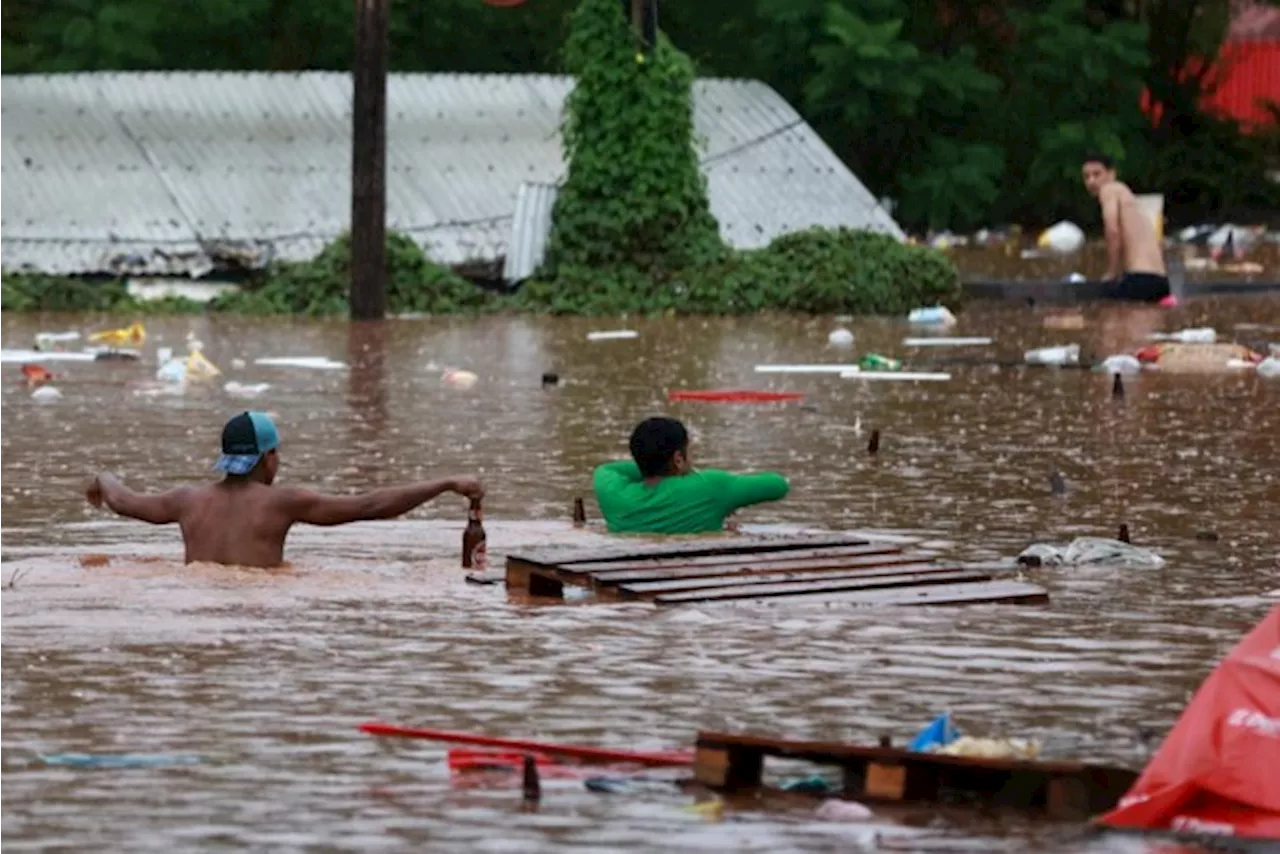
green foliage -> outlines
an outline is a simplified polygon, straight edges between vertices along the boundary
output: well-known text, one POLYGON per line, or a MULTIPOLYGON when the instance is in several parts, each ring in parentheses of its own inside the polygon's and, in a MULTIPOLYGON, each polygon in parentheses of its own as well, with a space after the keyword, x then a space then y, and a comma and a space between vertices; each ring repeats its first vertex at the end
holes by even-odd
MULTIPOLYGON (((211 305, 215 310, 254 315, 284 314, 310 316, 344 315, 348 313, 347 299, 351 280, 351 252, 349 235, 344 235, 325 248, 314 260, 303 262, 275 262, 240 291, 219 296, 211 305)), ((392 232, 387 235, 387 304, 391 314, 410 313, 447 314, 479 311, 494 305, 492 297, 455 273, 429 260, 419 247, 407 236, 392 232)))
POLYGON ((205 308, 199 303, 181 298, 166 298, 158 300, 139 301, 128 295, 124 279, 105 280, 86 277, 65 277, 36 274, 6 274, 0 279, 0 309, 7 311, 35 312, 99 311, 121 314, 161 315, 166 314, 199 313, 205 308))
POLYGON ((945 255, 929 248, 904 244, 886 235, 850 230, 816 228, 780 237, 763 249, 728 254, 718 261, 669 272, 656 281, 647 272, 625 264, 602 274, 583 267, 564 270, 554 281, 540 280, 527 283, 517 296, 517 305, 559 314, 604 315, 674 313, 678 314, 733 315, 769 310, 814 314, 845 313, 874 314, 902 314, 919 305, 958 302, 960 294, 958 271, 945 255))
POLYGON ((725 252, 707 199, 706 185, 693 144, 692 63, 662 37, 652 52, 646 54, 628 25, 618 0, 583 0, 573 14, 565 53, 568 69, 577 76, 577 83, 567 102, 563 136, 570 169, 554 206, 544 277, 557 277, 565 269, 568 281, 583 281, 572 268, 600 270, 625 265, 659 276, 664 271, 716 260, 725 252))
MULTIPOLYGON (((957 296, 959 278, 950 262, 933 251, 904 246, 884 235, 818 229, 784 237, 756 252, 731 252, 722 242, 707 199, 705 182, 693 145, 692 66, 686 57, 661 38, 650 56, 642 52, 616 0, 582 0, 573 16, 565 57, 578 82, 567 103, 564 139, 570 161, 568 177, 557 198, 547 261, 537 280, 526 284, 517 298, 522 307, 559 313, 588 314, 650 313, 733 314, 769 309, 802 312, 900 312, 919 303, 957 296)), ((891 40, 896 23, 880 27, 891 40)), ((885 95, 885 104, 900 93, 885 95)))

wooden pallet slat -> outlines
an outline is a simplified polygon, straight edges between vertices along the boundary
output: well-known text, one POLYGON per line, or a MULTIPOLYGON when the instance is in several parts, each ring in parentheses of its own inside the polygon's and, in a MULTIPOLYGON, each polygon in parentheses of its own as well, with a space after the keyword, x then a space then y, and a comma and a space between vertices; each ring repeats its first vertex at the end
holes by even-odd
MULTIPOLYGON (((1048 601, 1048 592, 1043 588, 1029 583, 997 580, 937 584, 920 587, 837 591, 811 593, 806 591, 786 596, 786 602, 809 601, 867 607, 904 606, 937 606, 1002 603, 1013 604, 1042 604, 1048 601)), ((740 600, 729 600, 734 603, 754 602, 748 597, 740 600)), ((661 597, 654 600, 660 604, 679 604, 664 602, 661 597)), ((767 597, 761 597, 760 602, 768 601, 767 597)))
POLYGON ((836 579, 825 579, 738 586, 660 594, 654 597, 655 602, 666 605, 694 602, 710 602, 783 596, 850 591, 868 591, 888 588, 915 587, 927 585, 942 585, 982 581, 990 577, 982 573, 960 570, 948 570, 941 572, 903 573, 868 578, 856 576, 836 579))
POLYGON ((835 547, 870 545, 868 539, 857 534, 823 534, 788 535, 784 537, 758 536, 744 537, 694 536, 658 543, 638 539, 634 542, 615 547, 580 549, 568 549, 557 547, 533 549, 511 557, 537 564, 565 566, 583 562, 626 561, 647 558, 679 558, 835 547))
POLYGON ((799 562, 840 558, 885 555, 901 553, 903 548, 894 544, 880 543, 813 549, 788 550, 765 552, 735 552, 730 554, 669 558, 641 558, 633 561, 621 560, 575 562, 568 564, 556 564, 568 572, 594 573, 604 571, 638 571, 658 569, 692 569, 737 564, 745 562, 760 563, 799 562))
MULTIPOLYGON (((959 569, 982 572, 966 567, 940 565, 927 560, 906 563, 898 563, 846 570, 831 570, 823 568, 747 573, 719 576, 703 576, 662 580, 629 582, 617 584, 617 592, 624 597, 633 596, 638 597, 689 590, 794 581, 857 578, 870 578, 908 573, 925 573, 950 572, 959 569)), ((984 578, 991 577, 984 573, 984 578)))
POLYGON ((723 576, 738 576, 787 571, 846 571, 907 564, 929 563, 937 553, 871 555, 856 557, 834 558, 830 560, 779 561, 763 563, 748 560, 735 564, 724 564, 708 567, 659 569, 653 570, 596 571, 589 574, 590 582, 595 585, 613 585, 632 582, 673 580, 691 578, 705 578, 723 576))

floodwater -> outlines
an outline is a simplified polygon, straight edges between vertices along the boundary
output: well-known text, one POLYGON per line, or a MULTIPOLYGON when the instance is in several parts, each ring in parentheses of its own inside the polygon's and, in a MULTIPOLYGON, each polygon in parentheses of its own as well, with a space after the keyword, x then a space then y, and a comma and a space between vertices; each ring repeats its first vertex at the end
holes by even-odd
MULTIPOLYGON (((1132 377, 1123 401, 1112 401, 1110 378, 1084 371, 955 365, 950 383, 880 383, 753 373, 754 364, 850 359, 825 343, 836 321, 764 316, 737 320, 418 319, 376 325, 215 317, 151 319, 145 364, 51 363, 64 398, 46 406, 31 401, 12 364, 3 366, 3 838, 11 850, 190 851, 840 851, 1171 851, 1130 837, 1095 837, 1079 826, 910 812, 855 825, 817 821, 810 803, 731 803, 720 817, 689 810, 693 797, 677 792, 594 795, 577 780, 546 779, 539 811, 522 811, 517 782, 480 786, 450 780, 443 744, 370 739, 355 728, 367 720, 622 747, 690 746, 698 728, 833 739, 907 738, 943 708, 971 735, 1038 737, 1047 753, 1139 767, 1217 659, 1274 604, 1280 581, 1280 383, 1246 375, 1132 377), (573 497, 588 494, 591 466, 624 454, 627 431, 641 417, 666 411, 688 421, 699 465, 785 471, 794 487, 787 501, 742 512, 745 525, 870 530, 914 537, 958 560, 1008 560, 1030 542, 1112 535, 1120 522, 1169 561, 1163 570, 1041 569, 1026 573, 1051 591, 1051 605, 882 610, 801 604, 655 609, 645 605, 538 606, 508 602, 501 588, 467 586, 457 565, 465 502, 448 495, 398 521, 295 531, 281 572, 182 566, 178 530, 117 519, 87 507, 79 490, 93 471, 114 471, 135 487, 157 489, 208 477, 223 420, 248 405, 275 412, 283 436, 281 480, 341 491, 451 473, 477 472, 487 480, 486 523, 493 558, 533 545, 607 542, 599 527, 576 532, 569 523, 573 497), (272 384, 254 404, 228 397, 219 383, 178 396, 146 396, 157 342, 181 348, 190 331, 231 380, 272 384), (666 404, 667 388, 753 387, 806 392, 804 405, 666 404), (39 756, 62 753, 184 754, 199 764, 114 770, 47 766, 39 756), (256 367, 255 357, 307 355, 350 361, 350 371, 256 367), (480 375, 469 391, 441 385, 445 365, 480 375), (639 339, 588 343, 590 329, 636 328, 639 339), (1053 496, 1046 476, 1055 467, 1067 478, 1068 494, 1053 496), (870 429, 883 430, 880 455, 865 454, 870 429), (558 371, 564 384, 543 390, 542 372, 558 371)), ((1164 314, 1116 306, 1088 310, 1085 330, 1049 331, 1029 308, 971 307, 952 335, 994 335, 1001 360, 1034 345, 1077 341, 1096 352, 1145 328, 1280 323, 1280 300, 1199 301, 1164 314)), ((106 318, 3 316, 3 345, 25 348, 37 330, 101 328, 106 318)), ((905 323, 873 319, 850 322, 860 352, 904 355, 905 323)), ((1259 346, 1280 331, 1240 330, 1259 346)))

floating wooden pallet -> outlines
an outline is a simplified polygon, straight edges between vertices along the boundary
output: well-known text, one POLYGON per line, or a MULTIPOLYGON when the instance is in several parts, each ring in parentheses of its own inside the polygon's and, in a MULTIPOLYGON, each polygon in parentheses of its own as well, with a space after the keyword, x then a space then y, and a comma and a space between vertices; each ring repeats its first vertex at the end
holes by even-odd
POLYGON ((511 593, 562 598, 565 585, 591 589, 602 600, 642 600, 664 605, 770 599, 780 597, 834 601, 872 605, 939 605, 989 602, 1042 603, 1049 599, 1044 588, 1019 582, 995 581, 985 570, 942 565, 935 562, 936 552, 918 550, 907 552, 897 545, 870 542, 847 534, 785 538, 693 539, 664 544, 588 551, 540 550, 509 556, 506 563, 506 586, 511 593))
POLYGON ((1128 769, 1061 761, 1052 762, 986 759, 913 752, 889 747, 872 747, 835 743, 795 741, 705 731, 698 735, 693 774, 699 783, 718 790, 740 790, 761 786, 765 756, 797 759, 842 768, 844 797, 863 801, 918 802, 998 806, 1042 813, 1054 818, 1081 819, 1112 809, 1138 776, 1128 769))

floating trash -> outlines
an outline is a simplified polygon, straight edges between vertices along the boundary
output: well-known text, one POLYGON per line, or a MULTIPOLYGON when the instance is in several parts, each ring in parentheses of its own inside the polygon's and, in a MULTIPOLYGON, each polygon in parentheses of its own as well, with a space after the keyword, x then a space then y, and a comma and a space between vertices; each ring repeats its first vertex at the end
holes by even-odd
POLYGON ((925 337, 910 337, 902 339, 902 345, 910 347, 953 347, 976 346, 986 346, 993 344, 993 339, 989 337, 939 337, 935 338, 925 337))
POLYGON ((614 330, 610 331, 598 331, 587 333, 587 340, 592 341, 617 340, 633 339, 638 338, 639 332, 632 330, 614 330))
POLYGON ((94 352, 44 351, 20 349, 0 349, 0 363, 24 363, 40 361, 47 362, 63 361, 84 362, 93 362, 98 355, 94 352))
POLYGON ((1103 372, 1114 374, 1124 374, 1128 375, 1141 373, 1141 363, 1136 357, 1128 354, 1116 354, 1109 357, 1102 362, 1100 367, 1103 372))
POLYGON ((831 798, 823 801, 815 810, 815 817, 824 821, 851 822, 867 821, 875 817, 871 809, 858 802, 831 798))
POLYGON ((225 393, 234 397, 240 397, 247 398, 260 396, 270 389, 270 384, 266 383, 248 384, 242 383, 235 381, 228 381, 223 388, 225 393))
POLYGON ((143 324, 135 322, 128 327, 119 329, 105 330, 90 334, 88 340, 94 343, 101 343, 114 347, 120 347, 130 345, 135 348, 141 346, 146 340, 146 331, 143 324))
POLYGON ((1172 333, 1153 333, 1147 336, 1148 340, 1159 341, 1168 341, 1182 343, 1215 343, 1217 339, 1216 331, 1210 327, 1192 328, 1179 330, 1172 333))
POLYGON ((44 385, 32 391, 31 399, 38 403, 50 403, 59 400, 63 397, 62 393, 55 387, 48 385, 44 385))
POLYGON ((902 364, 900 360, 894 359, 875 353, 868 353, 861 358, 859 362, 859 368, 864 371, 898 371, 902 369, 902 364))
POLYGON ((186 376, 188 380, 206 380, 221 375, 221 371, 212 363, 202 355, 198 342, 193 342, 191 350, 186 361, 186 376))
POLYGON ((1016 738, 981 738, 965 736, 931 752, 943 755, 990 759, 1036 760, 1039 756, 1040 746, 1035 740, 1016 738))
POLYGON ((929 307, 920 307, 912 310, 908 315, 908 322, 916 325, 949 326, 955 325, 957 321, 953 313, 944 306, 938 305, 929 307))
POLYGON ((852 332, 847 329, 839 328, 830 332, 828 336, 828 343, 832 346, 840 348, 849 348, 853 346, 855 338, 852 332))
POLYGON ((178 385, 186 383, 186 360, 171 358, 162 363, 155 376, 158 381, 178 385))
POLYGON ((20 369, 28 387, 32 388, 46 384, 54 380, 54 375, 44 367, 38 364, 32 363, 24 363, 20 369))
POLYGON ((1037 240, 1037 246, 1043 249, 1047 249, 1058 254, 1071 254, 1082 248, 1085 241, 1085 234, 1077 224, 1064 220, 1053 225, 1040 234, 1037 240))
POLYGON ((1115 539, 1091 537, 1082 537, 1074 540, 1064 549, 1047 543, 1036 543, 1024 550, 1017 558, 1019 564, 1047 567, 1093 565, 1154 569, 1164 566, 1165 560, 1152 551, 1115 539))
POLYGON ((81 334, 77 331, 67 331, 58 333, 52 332, 40 332, 35 335, 35 350, 46 350, 57 349, 58 345, 81 339, 81 334))
POLYGON ((48 766, 113 769, 151 768, 200 764, 204 760, 198 755, 168 754, 111 754, 63 753, 59 754, 40 755, 39 760, 48 766))
POLYGON ((909 381, 949 381, 952 377, 951 373, 941 372, 880 371, 864 371, 859 369, 845 371, 840 374, 842 379, 848 379, 872 381, 886 380, 909 381))
POLYGON ((293 367, 311 369, 329 370, 347 368, 346 363, 332 360, 326 357, 265 357, 255 359, 254 364, 262 366, 279 367, 293 367))
POLYGON ((817 774, 806 777, 781 781, 780 787, 783 791, 807 794, 825 794, 837 791, 838 787, 825 777, 817 774))
POLYGON ((475 386, 478 381, 478 376, 473 372, 462 370, 445 370, 441 377, 442 383, 448 387, 462 389, 469 389, 475 386))
POLYGON ((955 726, 950 712, 943 712, 921 730, 909 744, 907 750, 918 752, 926 752, 949 744, 960 737, 960 732, 955 726))
POLYGON ((837 374, 849 371, 855 371, 860 369, 857 364, 787 364, 771 365, 755 365, 755 372, 760 373, 833 373, 837 374))
POLYGON ((1027 364, 1037 365, 1058 366, 1069 364, 1075 364, 1079 363, 1080 346, 1076 344, 1038 348, 1024 352, 1024 358, 1027 364))

